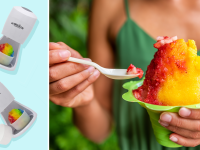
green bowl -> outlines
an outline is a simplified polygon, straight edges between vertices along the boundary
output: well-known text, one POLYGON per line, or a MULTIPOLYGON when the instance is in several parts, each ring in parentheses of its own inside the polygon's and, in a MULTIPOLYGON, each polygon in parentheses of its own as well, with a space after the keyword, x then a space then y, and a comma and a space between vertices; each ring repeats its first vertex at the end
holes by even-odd
POLYGON ((177 113, 181 107, 184 107, 194 109, 198 109, 200 108, 200 104, 183 106, 163 106, 150 104, 137 100, 132 93, 132 90, 136 89, 142 85, 144 80, 144 77, 142 80, 138 81, 131 81, 124 84, 123 87, 124 88, 128 90, 128 92, 122 95, 122 98, 127 101, 130 102, 135 102, 139 103, 142 107, 146 108, 147 111, 150 117, 151 123, 152 123, 152 127, 154 131, 154 134, 156 137, 157 142, 163 146, 168 147, 174 148, 179 147, 183 147, 173 142, 169 139, 169 136, 172 132, 159 124, 158 121, 162 112, 175 112, 177 113))

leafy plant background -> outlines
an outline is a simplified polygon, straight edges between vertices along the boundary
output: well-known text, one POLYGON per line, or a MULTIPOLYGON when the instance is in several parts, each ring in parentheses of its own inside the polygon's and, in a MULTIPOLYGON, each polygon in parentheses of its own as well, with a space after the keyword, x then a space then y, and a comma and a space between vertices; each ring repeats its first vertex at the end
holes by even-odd
MULTIPOLYGON (((89 11, 91 0, 50 0, 50 42, 57 42, 61 41, 65 43, 74 49, 79 51, 79 52, 83 57, 87 57, 87 50, 86 43, 87 35, 88 19, 89 11)), ((88 140, 82 135, 80 133, 77 128, 73 125, 72 116, 72 108, 66 108, 58 106, 50 102, 50 150, 111 150, 113 149, 118 150, 117 138, 115 132, 113 131, 109 138, 105 142, 101 144, 96 144, 88 140)))

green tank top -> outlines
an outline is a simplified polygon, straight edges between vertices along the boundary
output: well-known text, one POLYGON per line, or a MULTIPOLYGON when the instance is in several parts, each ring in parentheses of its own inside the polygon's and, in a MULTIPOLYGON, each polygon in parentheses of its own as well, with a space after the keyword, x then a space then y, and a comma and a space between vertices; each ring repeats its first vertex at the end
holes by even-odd
MULTIPOLYGON (((122 95, 127 91, 121 87, 122 85, 130 80, 117 80, 114 82, 113 101, 113 110, 116 127, 118 138, 119 145, 122 150, 200 150, 200 146, 193 148, 188 148, 184 147, 178 148, 167 148, 162 146, 158 144, 155 138, 149 117, 145 109, 138 105, 140 104, 127 102, 122 99, 122 95)), ((117 59, 116 66, 118 68, 127 68, 131 63, 140 68, 146 72, 147 67, 155 54, 156 50, 153 45, 156 41, 145 32, 130 18, 128 6, 128 0, 125 0, 125 5, 126 9, 127 19, 118 34, 116 41, 117 52, 116 53, 116 61, 117 59)), ((140 80, 138 79, 131 79, 134 80, 140 80)), ((200 54, 200 52, 197 53, 200 54)))

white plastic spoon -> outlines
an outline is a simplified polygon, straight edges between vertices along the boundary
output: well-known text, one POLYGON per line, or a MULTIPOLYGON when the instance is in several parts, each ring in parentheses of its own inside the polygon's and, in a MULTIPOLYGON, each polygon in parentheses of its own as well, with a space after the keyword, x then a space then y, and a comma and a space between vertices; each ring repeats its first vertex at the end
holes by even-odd
POLYGON ((127 73, 127 69, 110 69, 104 68, 93 62, 88 61, 84 60, 71 57, 67 60, 69 61, 88 65, 95 67, 97 69, 103 74, 109 78, 114 79, 119 79, 119 80, 134 78, 138 77, 139 74, 128 75, 127 73))

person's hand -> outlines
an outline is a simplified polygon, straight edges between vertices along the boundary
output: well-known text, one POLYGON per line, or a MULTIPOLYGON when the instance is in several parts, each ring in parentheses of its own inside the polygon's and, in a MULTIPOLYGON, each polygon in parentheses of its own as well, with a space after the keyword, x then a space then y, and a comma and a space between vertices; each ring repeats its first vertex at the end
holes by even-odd
MULTIPOLYGON (((78 58, 83 59, 81 55, 76 51, 71 48, 65 44, 61 42, 57 43, 50 43, 49 46, 50 51, 49 52, 49 87, 50 99, 53 103, 66 107, 73 107, 83 106, 88 104, 93 100, 94 96, 92 84, 99 76, 100 75, 99 71, 92 67, 86 65, 69 62, 67 61, 70 56, 78 58)), ((92 61, 89 59, 84 59, 90 61, 92 61)))
POLYGON ((173 133, 169 136, 170 140, 180 145, 187 147, 194 147, 200 145, 200 109, 189 109, 182 107, 179 111, 179 113, 173 113, 165 112, 160 115, 160 118, 159 123, 164 127, 172 131, 173 133))

